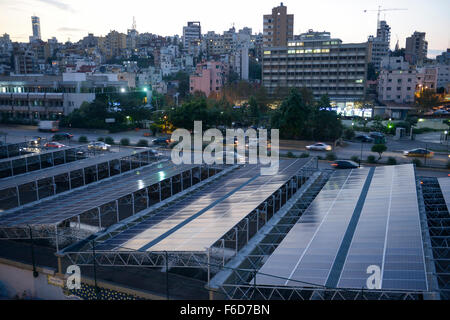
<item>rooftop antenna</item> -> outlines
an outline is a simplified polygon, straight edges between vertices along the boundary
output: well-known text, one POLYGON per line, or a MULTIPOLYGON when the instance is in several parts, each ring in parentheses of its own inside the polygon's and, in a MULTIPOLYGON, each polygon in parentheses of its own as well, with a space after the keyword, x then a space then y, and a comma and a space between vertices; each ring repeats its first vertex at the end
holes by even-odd
POLYGON ((133 15, 133 20, 132 29, 136 30, 137 28, 136 24, 136 20, 134 16, 133 15))

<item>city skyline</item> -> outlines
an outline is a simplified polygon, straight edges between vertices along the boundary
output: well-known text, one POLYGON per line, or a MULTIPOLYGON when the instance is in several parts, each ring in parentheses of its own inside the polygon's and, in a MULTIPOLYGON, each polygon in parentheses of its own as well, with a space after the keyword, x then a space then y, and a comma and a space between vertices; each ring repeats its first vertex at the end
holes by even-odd
MULTIPOLYGON (((262 16, 270 12, 272 8, 279 5, 279 1, 244 2, 235 0, 228 1, 226 7, 220 8, 220 16, 213 14, 218 7, 213 5, 210 10, 200 7, 205 1, 194 0, 189 2, 169 1, 162 3, 143 4, 134 0, 128 1, 126 6, 118 1, 109 1, 107 12, 102 18, 98 13, 104 11, 107 4, 103 1, 89 2, 82 0, 75 2, 51 0, 19 0, 12 3, 1 0, 0 5, 1 34, 8 33, 13 41, 26 42, 31 34, 31 15, 40 16, 42 37, 43 41, 55 37, 62 42, 69 40, 76 42, 88 34, 105 35, 112 29, 125 33, 131 27, 133 16, 136 16, 138 32, 148 32, 165 36, 182 35, 182 27, 189 21, 201 21, 203 34, 209 31, 221 33, 234 25, 238 29, 245 27, 251 27, 254 33, 262 32, 263 23, 262 16), (176 7, 176 11, 168 11, 176 7), (167 15, 172 17, 167 20, 167 15)), ((450 6, 446 0, 433 0, 428 2, 399 0, 395 1, 356 1, 345 0, 337 3, 333 1, 325 0, 320 3, 311 5, 289 1, 284 1, 289 13, 295 15, 294 26, 294 33, 298 34, 311 29, 331 32, 333 37, 341 38, 345 42, 365 42, 368 36, 376 33, 377 8, 379 4, 384 8, 407 8, 409 11, 393 11, 381 15, 381 19, 385 18, 392 29, 391 48, 394 48, 398 37, 401 47, 405 47, 405 39, 416 31, 426 32, 426 37, 429 44, 429 56, 433 57, 450 46, 450 37, 448 32, 450 25, 445 13, 450 6), (351 17, 352 21, 342 21, 341 17, 351 17), (365 14, 364 10, 375 10, 365 14)))

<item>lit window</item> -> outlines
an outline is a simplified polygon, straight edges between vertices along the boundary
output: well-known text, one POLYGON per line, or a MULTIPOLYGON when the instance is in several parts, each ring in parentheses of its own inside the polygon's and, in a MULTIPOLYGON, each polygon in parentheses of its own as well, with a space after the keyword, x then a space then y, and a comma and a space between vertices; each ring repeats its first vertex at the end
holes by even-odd
POLYGON ((304 46, 304 43, 302 42, 297 42, 297 46, 304 46))
POLYGON ((304 50, 296 50, 296 53, 298 54, 302 54, 306 51, 304 50))
POLYGON ((296 50, 292 49, 290 50, 288 50, 288 54, 295 54, 296 52, 296 50))
POLYGON ((330 49, 322 49, 321 52, 324 53, 329 53, 330 51, 330 49))
POLYGON ((305 49, 305 53, 311 53, 314 51, 311 49, 305 49))
POLYGON ((270 55, 271 53, 271 51, 264 51, 264 55, 270 55))
POLYGON ((314 48, 313 53, 321 53, 321 49, 315 49, 314 48))

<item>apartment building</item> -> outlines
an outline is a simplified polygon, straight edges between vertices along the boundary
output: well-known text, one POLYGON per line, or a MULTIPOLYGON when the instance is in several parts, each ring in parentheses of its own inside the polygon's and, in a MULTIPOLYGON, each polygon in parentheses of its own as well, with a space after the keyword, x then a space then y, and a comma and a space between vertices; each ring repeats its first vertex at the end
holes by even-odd
POLYGON ((414 96, 418 83, 418 73, 415 66, 411 66, 408 62, 404 61, 403 57, 387 57, 382 60, 381 64, 382 68, 379 75, 378 82, 378 100, 386 102, 394 102, 400 104, 412 104, 414 101, 414 96))
POLYGON ((370 43, 345 44, 339 39, 331 37, 329 32, 316 32, 309 30, 308 32, 295 37, 286 47, 278 47, 264 48, 263 61, 263 84, 267 89, 269 94, 274 94, 278 88, 294 87, 299 88, 305 87, 312 90, 316 99, 326 93, 339 108, 344 109, 348 107, 352 109, 355 101, 363 99, 365 95, 367 66, 370 59, 370 43))
POLYGON ((287 46, 288 40, 292 40, 294 33, 294 14, 287 14, 287 7, 282 4, 281 2, 280 6, 273 8, 271 14, 265 15, 263 16, 264 21, 263 36, 264 36, 263 45, 265 47, 272 47, 287 46))
POLYGON ((219 93, 225 82, 226 68, 225 63, 214 61, 208 61, 197 64, 196 70, 194 74, 190 76, 190 93, 193 93, 197 91, 203 92, 207 97, 212 93, 219 93))
POLYGON ((75 109, 79 108, 83 102, 90 102, 94 100, 97 93, 112 92, 119 92, 121 88, 128 87, 127 81, 119 81, 117 74, 97 75, 89 75, 82 73, 66 73, 60 76, 29 75, 0 76, 0 113, 8 117, 31 118, 37 119, 42 118, 58 118, 63 115, 67 115, 75 109))
POLYGON ((426 33, 424 32, 416 32, 411 36, 406 39, 405 58, 408 62, 412 64, 421 66, 427 57, 428 47, 428 43, 425 39, 426 33))
POLYGON ((192 43, 197 43, 195 44, 199 45, 202 37, 201 34, 201 26, 200 22, 196 21, 192 22, 188 22, 187 26, 183 26, 183 45, 185 49, 189 48, 190 47, 192 43))

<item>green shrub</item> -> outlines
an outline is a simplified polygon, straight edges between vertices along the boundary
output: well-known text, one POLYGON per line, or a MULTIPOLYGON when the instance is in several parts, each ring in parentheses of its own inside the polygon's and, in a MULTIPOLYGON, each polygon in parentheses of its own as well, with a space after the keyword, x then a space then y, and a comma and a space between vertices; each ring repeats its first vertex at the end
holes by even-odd
POLYGON ((331 152, 329 152, 328 154, 327 152, 325 159, 329 161, 333 161, 337 160, 337 157, 335 153, 331 152))
POLYGON ((317 156, 317 159, 319 160, 323 160, 325 159, 321 156, 317 156))
POLYGON ((87 143, 88 141, 87 137, 85 136, 80 136, 78 140, 80 143, 87 143))
POLYGON ((104 142, 105 140, 106 139, 102 137, 98 137, 97 141, 104 142))
POLYGON ((418 159, 416 159, 416 158, 412 160, 412 162, 416 167, 420 167, 422 166, 422 162, 418 159))
POLYGON ((295 158, 295 156, 292 152, 288 152, 287 155, 288 158, 295 158))
POLYGON ((397 165, 397 160, 393 157, 389 157, 387 163, 389 165, 397 165))
POLYGON ((149 143, 148 145, 148 140, 144 139, 142 139, 138 141, 137 146, 140 147, 148 147, 149 143))
POLYGON ((130 144, 130 140, 127 138, 122 138, 120 141, 120 145, 125 146, 129 146, 130 144))
POLYGON ((351 159, 351 161, 357 162, 357 164, 360 160, 358 156, 352 156, 351 159))
POLYGON ((376 162, 376 157, 372 155, 370 156, 368 156, 367 161, 367 162, 371 164, 375 164, 376 162))
POLYGON ((111 137, 106 137, 105 139, 105 143, 110 145, 114 145, 115 143, 113 138, 111 137))
POLYGON ((300 158, 309 158, 310 156, 310 154, 308 153, 302 153, 300 156, 300 158))

